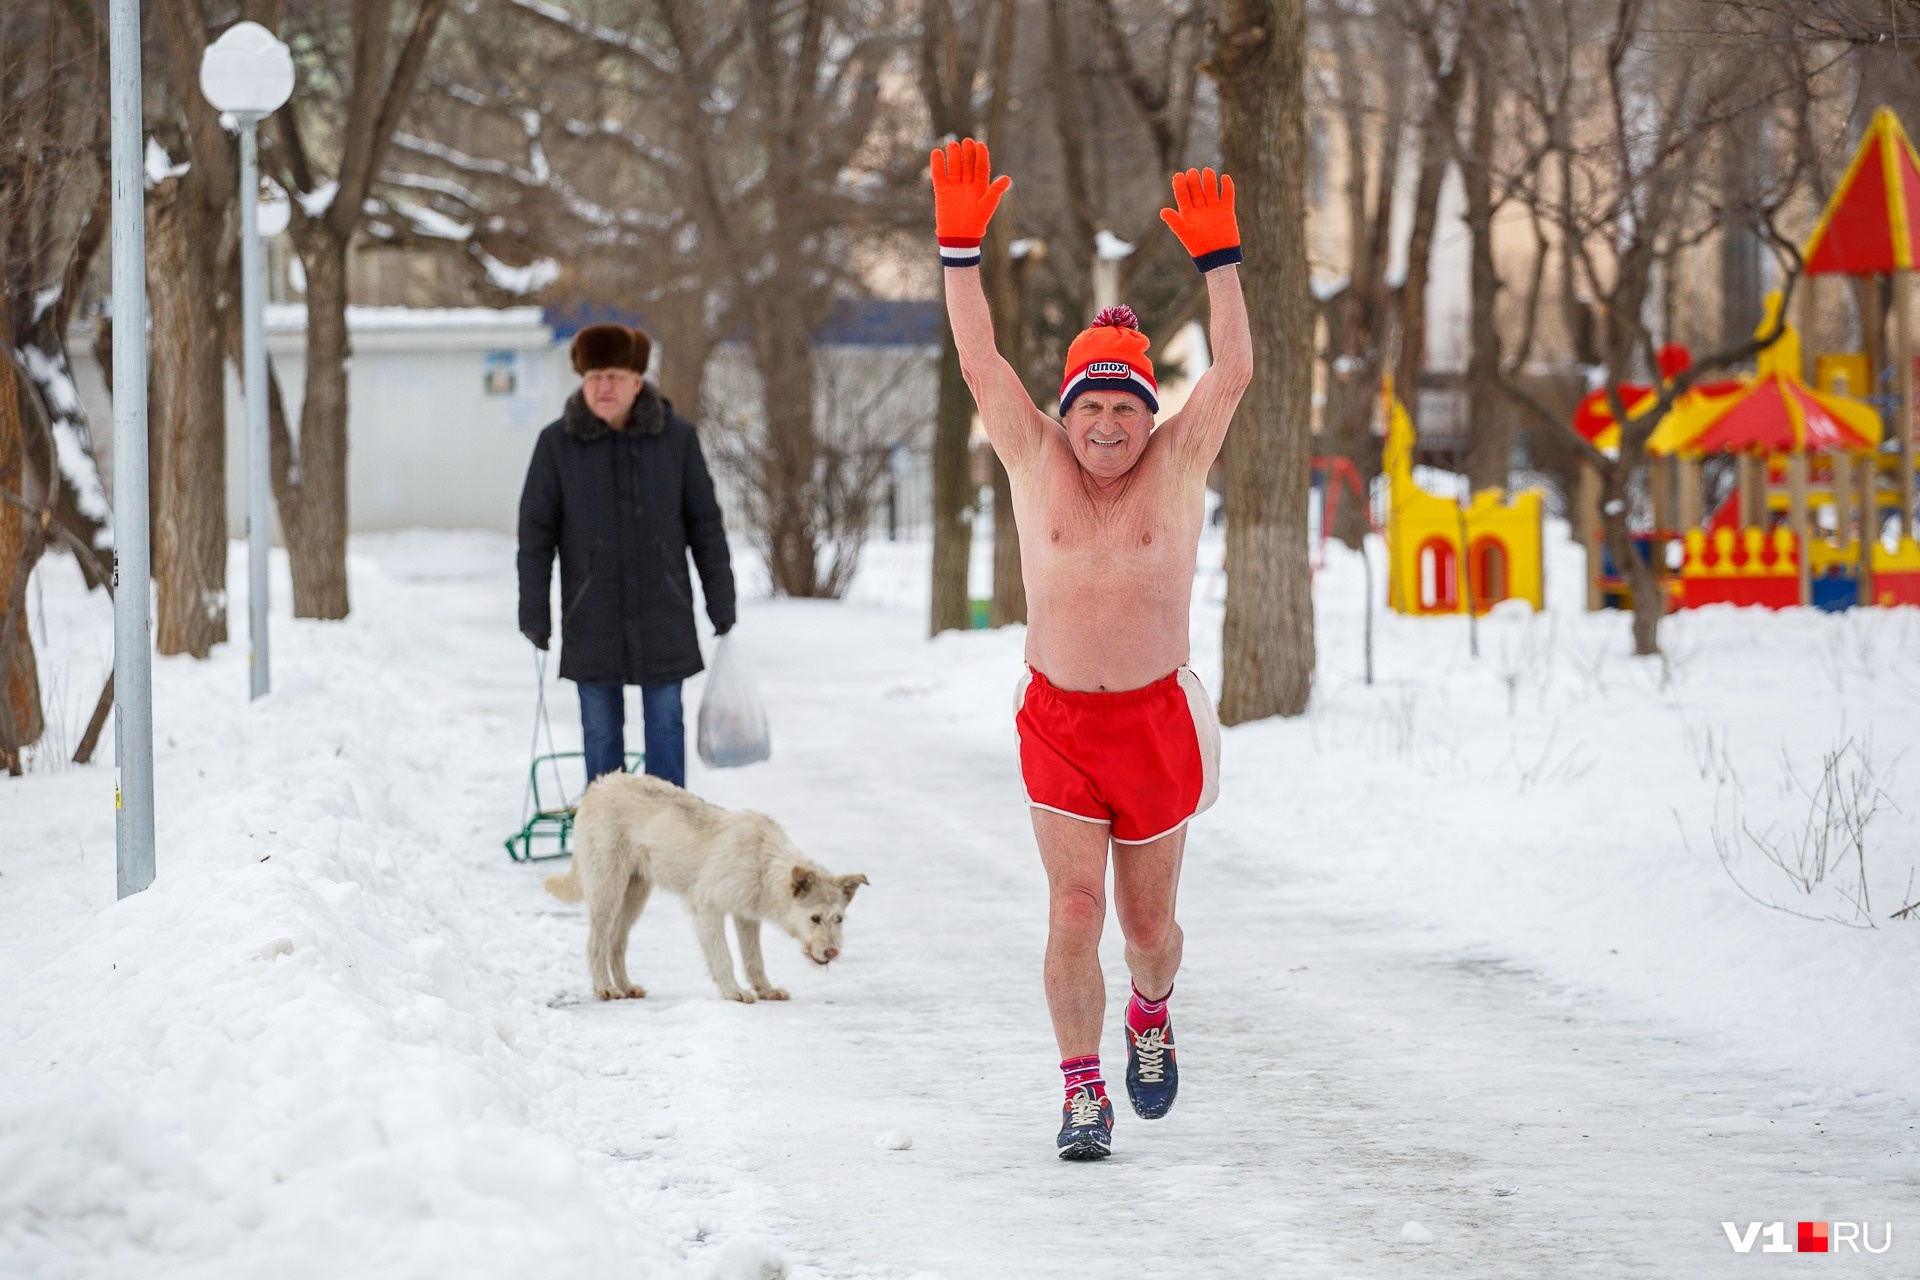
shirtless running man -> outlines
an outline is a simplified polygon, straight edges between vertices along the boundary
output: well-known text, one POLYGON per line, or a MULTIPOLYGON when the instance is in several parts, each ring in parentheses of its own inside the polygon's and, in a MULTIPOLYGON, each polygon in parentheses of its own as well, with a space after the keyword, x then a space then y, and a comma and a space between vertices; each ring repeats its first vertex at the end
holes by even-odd
POLYGON ((1163 1117, 1173 1104, 1178 1078, 1167 1005, 1183 951, 1175 904, 1188 820, 1214 802, 1220 734, 1210 699, 1189 669, 1189 608, 1204 514, 1205 479, 1252 373, 1252 347, 1236 264, 1241 260, 1231 179, 1191 170, 1172 179, 1177 208, 1161 214, 1208 280, 1213 360, 1181 411, 1156 430, 1158 404, 1147 340, 1128 308, 1109 308, 1069 346, 1059 423, 1039 412, 997 348, 978 269, 980 239, 1010 179, 991 180, 987 149, 969 138, 932 152, 931 166, 948 310, 964 373, 989 439, 1009 474, 1029 610, 1025 673, 1015 698, 1021 767, 1050 896, 1044 983, 1067 1089, 1058 1150, 1063 1159, 1098 1159, 1110 1154, 1112 1115, 1098 1061, 1106 998, 1098 950, 1105 918, 1107 853, 1113 848, 1113 894, 1134 991, 1126 1012, 1128 1097, 1142 1119, 1163 1117))

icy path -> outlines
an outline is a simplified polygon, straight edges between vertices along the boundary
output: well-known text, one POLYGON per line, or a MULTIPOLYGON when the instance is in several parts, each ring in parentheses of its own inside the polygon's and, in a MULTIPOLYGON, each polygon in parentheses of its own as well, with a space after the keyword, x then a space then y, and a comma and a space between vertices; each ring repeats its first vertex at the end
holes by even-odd
MULTIPOLYGON (((767 810, 834 871, 870 875, 849 916, 848 955, 824 974, 769 937, 768 968, 794 1000, 743 1007, 718 1000, 677 902, 659 897, 636 931, 631 968, 651 997, 607 1006, 585 999, 584 920, 499 849, 518 814, 533 686, 503 540, 409 535, 356 543, 355 617, 342 626, 278 624, 275 699, 246 708, 243 651, 157 667, 163 883, 116 909, 110 903, 111 775, 101 768, 26 780, 21 810, 0 810, 0 866, 0 1272, 54 1276, 537 1276, 862 1277, 1735 1277, 1793 1266, 1733 1254, 1719 1223, 1824 1219, 1895 1223, 1893 1253, 1811 1263, 1839 1274, 1920 1277, 1920 1107, 1886 1048, 1910 1042, 1912 936, 1787 923, 1732 896, 1717 866, 1680 858, 1664 792, 1617 800, 1631 742, 1656 774, 1687 773, 1681 736, 1626 694, 1512 719, 1479 674, 1450 668, 1441 623, 1388 631, 1384 660, 1433 673, 1421 697, 1380 692, 1372 709, 1335 687, 1312 724, 1252 726, 1228 736, 1224 801, 1195 827, 1183 890, 1187 959, 1175 1002, 1185 1090, 1170 1118, 1147 1125, 1121 1106, 1112 1161, 1067 1167, 1051 1155, 1060 1083, 1038 981, 1045 898, 1015 775, 1009 701, 1019 637, 978 634, 926 643, 904 558, 877 554, 863 604, 748 600, 740 633, 774 710, 775 760, 690 780, 713 800, 767 810), (1552 718, 1567 744, 1605 765, 1517 794, 1498 759, 1552 718), (1745 981, 1740 1013, 1704 1026, 1695 1014, 1745 981), (891 1128, 912 1134, 910 1151, 874 1145, 891 1128), (1418 749, 1364 746, 1389 730, 1418 749), (1648 980, 1670 956, 1674 991, 1648 980), (1430 873, 1457 864, 1464 892, 1430 873)), ((1769 753, 1788 722, 1889 707, 1875 729, 1894 753, 1913 735, 1901 685, 1846 673, 1854 703, 1769 706, 1715 682, 1717 666, 1697 676, 1693 703, 1769 753)), ((1723 618, 1704 641, 1763 679, 1819 654, 1788 625, 1723 618)), ((98 603, 49 590, 56 626, 99 629, 98 603)), ((1328 609, 1322 653, 1339 653, 1352 619, 1328 609)), ((566 746, 573 691, 549 688, 566 746)), ((1127 984, 1109 933, 1113 1013, 1127 984)), ((1105 1037, 1111 1077, 1121 1070, 1117 1022, 1105 1037)))
MULTIPOLYGON (((1012 676, 1004 653, 969 639, 942 645, 930 663, 912 614, 874 610, 857 624, 865 656, 855 671, 843 649, 847 621, 834 607, 787 602, 750 610, 745 637, 777 657, 778 768, 696 777, 697 790, 775 813, 817 859, 873 878, 854 904, 844 967, 816 976, 785 941, 768 940, 771 972, 795 993, 790 1005, 731 1006, 716 1000, 677 906, 656 904, 635 933, 633 971, 652 993, 643 1003, 583 1004, 582 919, 533 891, 536 874, 495 859, 471 868, 472 927, 497 929, 496 951, 526 950, 523 993, 552 1004, 582 1078, 568 1124, 579 1143, 617 1158, 610 1175, 644 1212, 664 1197, 721 1240, 751 1232, 807 1275, 1742 1276, 1764 1260, 1733 1256, 1718 1223, 1834 1215, 1913 1226, 1920 1214, 1911 1150, 1914 1104, 1888 1095, 1834 1108, 1784 1105, 1814 1083, 1728 1063, 1724 1054, 1560 989, 1484 950, 1445 949, 1408 921, 1356 914, 1328 886, 1291 872, 1284 845, 1236 838, 1231 799, 1195 831, 1181 905, 1188 951, 1177 1002, 1185 1092, 1169 1120, 1147 1125, 1121 1106, 1112 1161, 1075 1168, 1051 1157, 1058 1074, 1038 982, 1044 887, 1021 808, 1002 696, 1012 676), (910 1152, 876 1149, 874 1136, 895 1127, 913 1135, 910 1152), (1401 1242, 1409 1220, 1435 1233, 1431 1246, 1401 1242)), ((1920 1275, 1911 1234, 1889 1258, 1833 1260, 1852 1274, 1920 1275)), ((1115 929, 1108 948, 1115 1017, 1126 986, 1115 929)), ((1275 784, 1234 770, 1229 753, 1227 793, 1260 793, 1275 784)), ((1110 1021, 1107 1052, 1117 1078, 1119 1035, 1110 1021)))

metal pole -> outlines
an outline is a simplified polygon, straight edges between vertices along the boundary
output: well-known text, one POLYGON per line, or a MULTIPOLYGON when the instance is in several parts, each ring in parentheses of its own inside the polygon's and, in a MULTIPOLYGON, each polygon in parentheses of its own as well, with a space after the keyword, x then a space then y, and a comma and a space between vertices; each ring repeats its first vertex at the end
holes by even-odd
POLYGON ((147 386, 147 314, 145 290, 144 187, 140 0, 111 0, 110 26, 113 342, 114 392, 113 396, 115 575, 115 730, 117 893, 122 899, 149 886, 155 877, 152 742, 147 386))
POLYGON ((240 128, 243 307, 244 318, 243 371, 247 442, 247 489, 249 581, 250 699, 257 699, 270 692, 269 629, 268 625, 270 530, 267 392, 262 253, 258 230, 257 115, 243 112, 239 117, 240 128))

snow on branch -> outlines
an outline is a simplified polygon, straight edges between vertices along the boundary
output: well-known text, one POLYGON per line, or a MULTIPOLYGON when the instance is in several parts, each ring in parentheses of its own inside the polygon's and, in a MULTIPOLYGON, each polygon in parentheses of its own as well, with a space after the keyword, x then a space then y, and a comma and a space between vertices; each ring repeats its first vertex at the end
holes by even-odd
POLYGON ((79 395, 66 364, 64 353, 27 345, 17 349, 22 365, 41 395, 47 409, 58 469, 74 498, 75 508, 99 526, 94 539, 96 550, 112 546, 110 509, 88 439, 79 395))
POLYGON ((600 139, 616 142, 634 154, 671 173, 677 174, 684 173, 688 166, 682 156, 610 119, 595 123, 573 118, 562 120, 562 128, 571 136, 578 139, 600 139))
MULTIPOLYGON (((399 200, 388 201, 391 210, 408 221, 414 234, 427 238, 454 241, 466 241, 473 235, 473 224, 460 222, 429 207, 399 200)), ((375 213, 379 211, 377 207, 368 211, 375 213)))
POLYGON ((174 163, 169 154, 156 138, 148 136, 144 157, 145 183, 151 189, 172 178, 184 175, 191 167, 190 162, 174 163))
POLYGON ((509 4, 543 20, 556 24, 598 43, 613 47, 638 58, 663 75, 671 76, 679 74, 679 68, 674 61, 643 41, 615 28, 591 21, 546 0, 506 0, 509 4))
POLYGON ((55 284, 36 292, 34 296, 30 323, 37 323, 47 310, 58 302, 63 292, 63 283, 56 282, 55 284))
POLYGON ((295 198, 301 206, 303 213, 310 219, 318 220, 325 217, 338 192, 339 186, 337 181, 329 180, 310 192, 295 192, 295 198))
POLYGON ((528 112, 521 116, 523 126, 529 129, 536 169, 523 168, 501 160, 473 156, 446 145, 403 132, 395 134, 394 145, 398 149, 436 159, 459 171, 507 180, 531 189, 550 190, 575 219, 595 229, 636 228, 663 230, 671 226, 671 218, 635 209, 612 209, 581 194, 574 186, 553 172, 537 142, 537 131, 526 119, 535 113, 528 112))
POLYGON ((382 175, 381 182, 385 185, 438 195, 454 200, 477 212, 486 207, 480 196, 470 188, 451 180, 417 173, 388 173, 382 175))
POLYGON ((517 267, 505 263, 482 250, 475 249, 476 257, 494 286, 504 292, 520 296, 536 293, 558 279, 560 272, 559 264, 552 258, 538 258, 525 266, 517 267))
POLYGON ((394 136, 393 145, 397 148, 436 159, 459 171, 509 179, 528 186, 541 186, 532 173, 504 161, 471 156, 452 147, 399 130, 394 136))

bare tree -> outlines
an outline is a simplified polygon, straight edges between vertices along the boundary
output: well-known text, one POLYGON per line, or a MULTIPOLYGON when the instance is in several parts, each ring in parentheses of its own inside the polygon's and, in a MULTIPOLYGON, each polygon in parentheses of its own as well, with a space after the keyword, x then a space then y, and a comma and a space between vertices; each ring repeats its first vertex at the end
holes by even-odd
MULTIPOLYGON (((1013 505, 1010 478, 1003 461, 994 450, 985 451, 993 498, 992 582, 988 621, 993 628, 1027 621, 1027 609, 1018 526, 1013 505)), ((1019 370, 1027 360, 1029 328, 1025 292, 1034 256, 1025 249, 1017 256, 1012 249, 1013 216, 989 225, 983 253, 984 286, 991 306, 1007 325, 1009 358, 1019 370)), ((986 123, 986 140, 994 147, 1009 141, 1014 92, 1014 42, 1019 0, 1001 0, 996 16, 991 63, 991 87, 986 123)))
POLYGON ((149 318, 153 565, 156 584, 155 642, 158 652, 204 656, 227 635, 225 572, 227 562, 225 392, 226 334, 239 328, 237 145, 199 89, 200 58, 216 30, 241 16, 278 20, 268 4, 159 0, 154 13, 146 210, 147 280, 149 318))
MULTIPOLYGON (((1409 0, 1402 11, 1418 51, 1418 63, 1424 70, 1425 104, 1414 109, 1418 139, 1419 168, 1414 191, 1404 282, 1399 291, 1395 384, 1417 423, 1420 405, 1419 390, 1426 367, 1428 291, 1442 185, 1457 153, 1458 118, 1468 82, 1466 58, 1461 47, 1470 37, 1466 0, 1409 0)), ((1353 546, 1364 533, 1364 512, 1354 512, 1354 519, 1340 521, 1335 533, 1353 546)), ((1365 456, 1370 468, 1362 473, 1371 479, 1378 460, 1371 448, 1365 456)))
MULTIPOLYGON (((24 605, 27 580, 44 547, 44 530, 14 506, 0 499, 0 765, 16 776, 21 772, 20 751, 40 738, 43 728, 38 672, 24 605)), ((26 487, 26 435, 20 412, 21 392, 12 358, 0 359, 0 491, 13 496, 26 487)), ((11 348, 4 315, 0 312, 0 342, 11 348)), ((7 263, 0 257, 0 286, 5 284, 7 263)))
MULTIPOLYGON (((920 348, 869 347, 844 352, 815 348, 812 357, 820 418, 833 424, 832 434, 821 441, 814 476, 803 496, 816 518, 822 545, 831 551, 818 594, 838 598, 848 589, 859 566, 861 551, 878 521, 885 498, 892 449, 898 444, 915 449, 930 435, 931 378, 920 348)), ((715 467, 734 482, 736 496, 747 514, 748 535, 771 565, 776 551, 770 541, 780 506, 791 498, 769 435, 751 416, 738 410, 717 412, 710 426, 715 467)))
POLYGON ((86 418, 70 376, 65 338, 106 225, 103 34, 84 0, 50 8, 12 7, 0 12, 0 171, 0 767, 20 773, 24 748, 39 740, 43 727, 37 660, 26 610, 28 579, 46 548, 63 545, 86 553, 80 563, 90 587, 102 584, 106 572, 90 550, 110 541, 106 500, 92 453, 86 418))
MULTIPOLYGON (((1496 307, 1501 285, 1494 258, 1494 221, 1500 202, 1495 190, 1496 117, 1503 100, 1501 68, 1504 63, 1500 25, 1493 21, 1470 21, 1471 32, 1463 43, 1462 58, 1471 71, 1472 109, 1459 158, 1466 203, 1464 215, 1470 234, 1469 292, 1470 344, 1467 389, 1469 435, 1465 469, 1470 491, 1506 487, 1514 445, 1514 425, 1510 405, 1500 393, 1498 375, 1503 356, 1496 307)), ((1470 19, 1486 18, 1483 4, 1469 5, 1470 19)))
MULTIPOLYGON (((592 9, 526 0, 494 0, 497 9, 574 42, 590 56, 577 56, 573 74, 585 80, 617 67, 616 82, 637 96, 638 106, 592 118, 570 84, 529 86, 518 112, 530 137, 570 139, 561 165, 543 141, 538 162, 514 179, 524 191, 558 198, 576 224, 561 245, 587 243, 600 262, 623 250, 631 258, 617 279, 651 278, 653 286, 630 297, 669 321, 660 336, 670 384, 692 395, 709 352, 724 336, 743 336, 759 372, 758 444, 732 453, 736 461, 760 469, 747 486, 769 497, 762 507, 772 583, 781 594, 819 595, 845 576, 836 563, 835 520, 823 507, 831 441, 818 419, 812 343, 841 297, 860 291, 850 254, 857 236, 899 225, 908 170, 885 90, 902 66, 910 39, 899 0, 785 0, 779 3, 626 0, 592 9), (626 167, 634 182, 609 186, 604 179, 609 157, 626 167), (643 243, 655 251, 634 263, 630 250, 643 243)), ((410 158, 451 159, 448 150, 409 143, 410 158)), ((466 86, 467 97, 500 98, 489 86, 466 86)), ((453 162, 468 171, 499 166, 453 162)))
POLYGON ((1306 37, 1304 0, 1218 0, 1213 15, 1212 70, 1220 85, 1222 156, 1246 211, 1241 220, 1247 255, 1241 269, 1254 338, 1255 374, 1226 443, 1227 595, 1220 716, 1229 725, 1277 714, 1299 715, 1310 697, 1315 655, 1307 528, 1311 452, 1310 400, 1313 339, 1304 236, 1306 153, 1304 65, 1306 37))
MULTIPOLYGON (((12 142, 0 156, 0 256, 6 259, 8 280, 0 296, 11 341, 0 346, 16 363, 23 396, 20 408, 29 440, 29 461, 45 479, 34 482, 53 506, 56 520, 110 563, 110 515, 93 448, 90 425, 72 381, 66 334, 88 301, 88 275, 107 237, 110 194, 107 178, 104 33, 88 0, 70 0, 42 12, 16 6, 0 16, 0 134, 12 142)), ((88 568, 88 586, 99 584, 88 568)))
POLYGON ((1157 224, 1170 174, 1212 154, 1212 137, 1200 134, 1199 66, 1205 54, 1205 7, 1196 0, 1151 4, 1112 0, 1048 0, 1044 99, 1051 107, 1052 135, 1015 152, 1022 169, 1051 170, 1051 182, 1030 182, 1021 218, 1047 242, 1050 251, 1036 282, 1043 290, 1037 359, 1056 378, 1067 346, 1104 302, 1125 299, 1140 314, 1157 349, 1200 313, 1205 292, 1178 243, 1157 224), (1093 263, 1105 256, 1117 299, 1095 298, 1093 263))
MULTIPOLYGON (((307 305, 305 382, 297 441, 279 415, 271 415, 270 447, 273 490, 289 552, 295 616, 338 619, 350 609, 346 570, 348 407, 348 255, 369 217, 368 201, 409 106, 446 8, 446 0, 321 0, 294 6, 281 22, 281 0, 254 0, 254 7, 300 51, 293 101, 270 118, 261 163, 292 196, 291 238, 302 264, 307 305)), ((198 40, 182 36, 175 67, 197 66, 206 27, 200 23, 198 40)), ((175 5, 197 7, 201 0, 170 0, 175 5)))
MULTIPOLYGON (((397 134, 370 198, 367 235, 386 250, 433 254, 462 268, 460 278, 470 296, 487 304, 548 300, 639 315, 656 339, 662 393, 684 413, 698 412, 701 379, 714 344, 736 321, 717 295, 730 269, 702 236, 679 184, 688 170, 662 62, 667 54, 617 28, 552 5, 493 0, 449 12, 406 124, 397 134)), ((726 54, 725 43, 701 52, 708 61, 726 54)), ((713 75, 706 62, 694 74, 713 75)))
MULTIPOLYGON (((734 17, 741 28, 743 58, 724 82, 676 84, 683 132, 698 138, 707 126, 699 97, 724 86, 738 96, 733 114, 752 131, 758 159, 742 177, 755 181, 754 202, 727 195, 721 168, 736 158, 709 146, 693 154, 704 178, 695 183, 707 231, 738 265, 731 282, 746 320, 763 389, 762 414, 766 436, 760 487, 777 495, 764 532, 775 591, 796 596, 835 594, 851 571, 833 563, 841 552, 857 554, 857 543, 836 543, 826 529, 833 516, 821 505, 825 462, 817 414, 811 338, 823 328, 846 273, 832 243, 875 215, 853 173, 877 125, 883 74, 906 49, 906 33, 893 6, 881 0, 817 0, 787 7, 746 3, 734 17)), ((679 51, 704 42, 716 16, 708 10, 695 25, 692 9, 662 2, 665 25, 679 51)))
MULTIPOLYGON (((1365 482, 1379 473, 1379 446, 1371 431, 1380 377, 1391 357, 1399 311, 1388 275, 1395 208, 1402 190, 1410 115, 1409 86, 1414 66, 1405 18, 1346 0, 1330 0, 1321 21, 1332 56, 1313 84, 1339 122, 1345 154, 1345 218, 1349 252, 1345 275, 1320 305, 1326 332, 1327 389, 1322 421, 1325 452, 1350 459, 1365 482)), ((1366 528, 1366 510, 1359 503, 1343 505, 1335 533, 1356 547, 1366 528)), ((1421 192, 1437 206, 1442 170, 1421 173, 1427 184, 1421 192)), ((1430 246, 1432 213, 1421 230, 1430 246)), ((1408 402, 1418 404, 1413 387, 1406 388, 1408 402)), ((1437 101, 1430 122, 1442 111, 1437 101)))
MULTIPOLYGON (((950 326, 942 326, 937 408, 933 441, 932 569, 929 634, 969 627, 971 610, 968 587, 973 509, 970 442, 975 403, 962 377, 957 347, 950 326)), ((974 135, 979 125, 976 107, 979 80, 991 65, 986 38, 999 29, 984 19, 996 6, 1010 16, 1018 0, 973 0, 958 7, 950 0, 922 0, 919 58, 920 88, 935 139, 974 135)), ((984 243, 982 269, 992 282, 998 270, 994 261, 1004 255, 1004 227, 984 243)), ((1010 512, 1011 502, 995 508, 996 527, 1010 512)), ((1008 300, 989 294, 990 303, 1002 308, 1008 300)), ((1011 221, 1011 205, 998 221, 1011 221)), ((999 137, 988 138, 990 147, 1002 143, 999 137)))
MULTIPOLYGON (((1717 155, 1756 112, 1791 130, 1791 112, 1807 109, 1807 87, 1786 64, 1754 60, 1755 39, 1774 33, 1755 26, 1752 12, 1693 0, 1595 0, 1561 5, 1508 0, 1502 19, 1516 46, 1505 73, 1520 110, 1520 165, 1502 178, 1505 189, 1556 234, 1569 294, 1594 299, 1603 322, 1594 345, 1621 441, 1613 456, 1579 440, 1580 449, 1599 475, 1606 546, 1632 590, 1634 652, 1655 654, 1665 593, 1629 533, 1630 490, 1645 467, 1647 442, 1674 399, 1702 377, 1748 358, 1779 335, 1787 311, 1765 334, 1699 356, 1689 371, 1658 384, 1658 393, 1630 416, 1620 388, 1656 370, 1658 281, 1689 252, 1729 226, 1748 225, 1777 250, 1784 287, 1791 292, 1799 265, 1794 247, 1773 230, 1773 215, 1803 185, 1806 171, 1794 153, 1782 151, 1741 202, 1715 190, 1717 155)), ((1541 424, 1571 436, 1571 424, 1526 389, 1507 366, 1500 385, 1541 424)))
MULTIPOLYGON (((1052 400, 1067 345, 1096 311, 1095 262, 1109 272, 1109 286, 1146 317, 1153 342, 1162 346, 1199 312, 1203 290, 1176 242, 1156 225, 1168 175, 1194 160, 1204 13, 1198 0, 1167 4, 1122 0, 928 1, 922 23, 922 89, 936 137, 985 134, 1001 170, 1018 176, 983 245, 982 270, 1003 351, 1038 404, 1052 400), (1052 131, 1013 127, 1016 99, 1024 119, 1050 118, 1052 131), (1017 30, 1037 30, 1044 19, 1046 40, 1019 41, 1017 30)), ((944 351, 943 429, 936 441, 934 631, 968 625, 966 583, 972 497, 966 446, 974 408, 951 351, 944 351)), ((988 456, 995 515, 991 625, 1025 621, 1019 544, 1004 467, 988 456)))

